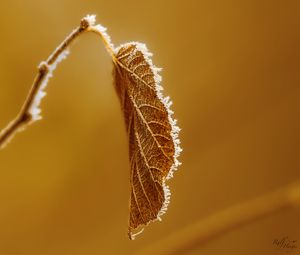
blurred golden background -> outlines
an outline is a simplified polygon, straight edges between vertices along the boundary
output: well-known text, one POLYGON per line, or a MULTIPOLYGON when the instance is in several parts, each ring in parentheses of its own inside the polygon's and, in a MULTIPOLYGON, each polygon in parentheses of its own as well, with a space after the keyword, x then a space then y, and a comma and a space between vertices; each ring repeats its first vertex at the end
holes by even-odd
MULTIPOLYGON (((162 222, 152 223, 136 241, 129 241, 127 235, 129 192, 129 170, 127 140, 122 116, 112 83, 111 60, 99 38, 93 34, 82 35, 71 49, 71 56, 60 64, 49 84, 46 98, 42 101, 43 119, 16 136, 6 149, 0 151, 0 255, 131 254, 201 218, 227 207, 276 189, 299 179, 300 175, 300 99, 300 1, 211 1, 207 0, 165 1, 94 1, 64 0, 40 1, 0 1, 0 110, 0 127, 4 127, 18 112, 30 87, 40 61, 45 59, 86 14, 96 13, 98 22, 107 27, 115 45, 129 41, 143 41, 154 54, 154 64, 163 67, 162 77, 166 95, 170 95, 174 103, 172 108, 182 130, 181 134, 183 153, 181 157, 182 165, 169 184, 172 192, 171 204, 162 222)), ((213 255, 218 254, 268 255, 282 253, 272 245, 273 239, 287 236, 298 241, 298 248, 291 254, 300 254, 300 208, 278 213, 231 232, 187 254, 213 255)))

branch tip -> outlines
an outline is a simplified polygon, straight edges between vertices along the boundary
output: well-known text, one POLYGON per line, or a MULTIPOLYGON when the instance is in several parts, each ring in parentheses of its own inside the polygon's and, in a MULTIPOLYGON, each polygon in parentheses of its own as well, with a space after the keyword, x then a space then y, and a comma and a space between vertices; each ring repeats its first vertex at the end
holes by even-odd
POLYGON ((88 15, 82 19, 80 25, 81 29, 85 30, 89 27, 94 25, 96 21, 96 15, 88 15))

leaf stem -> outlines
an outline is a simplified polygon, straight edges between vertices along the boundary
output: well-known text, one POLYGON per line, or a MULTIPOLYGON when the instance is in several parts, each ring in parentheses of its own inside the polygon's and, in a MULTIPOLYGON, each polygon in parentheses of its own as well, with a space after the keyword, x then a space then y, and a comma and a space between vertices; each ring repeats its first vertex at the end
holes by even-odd
POLYGON ((193 250, 231 231, 268 216, 279 211, 295 207, 300 204, 300 182, 280 189, 243 203, 230 207, 198 221, 174 233, 139 251, 137 254, 147 255, 158 254, 162 255, 171 254, 185 254, 189 251, 193 250))
POLYGON ((115 49, 113 45, 110 40, 110 38, 106 33, 106 28, 105 28, 100 25, 96 25, 94 26, 90 26, 88 29, 89 32, 92 32, 97 34, 98 35, 99 35, 107 50, 111 56, 113 60, 113 62, 117 63, 118 61, 115 55, 115 49))

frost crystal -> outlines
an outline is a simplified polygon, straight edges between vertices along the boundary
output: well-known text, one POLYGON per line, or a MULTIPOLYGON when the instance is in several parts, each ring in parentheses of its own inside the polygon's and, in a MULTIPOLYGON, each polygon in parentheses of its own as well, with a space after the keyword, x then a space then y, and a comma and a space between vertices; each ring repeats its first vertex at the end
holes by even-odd
POLYGON ((43 68, 43 64, 47 70, 48 67, 48 72, 41 84, 39 89, 36 94, 34 99, 29 109, 29 113, 31 114, 32 118, 33 121, 42 119, 41 115, 39 114, 41 113, 40 104, 42 99, 46 94, 45 89, 48 83, 49 79, 53 76, 53 72, 56 68, 58 64, 68 56, 69 52, 69 50, 64 50, 58 57, 55 62, 51 65, 47 65, 47 63, 43 62, 41 63, 39 68, 43 68))

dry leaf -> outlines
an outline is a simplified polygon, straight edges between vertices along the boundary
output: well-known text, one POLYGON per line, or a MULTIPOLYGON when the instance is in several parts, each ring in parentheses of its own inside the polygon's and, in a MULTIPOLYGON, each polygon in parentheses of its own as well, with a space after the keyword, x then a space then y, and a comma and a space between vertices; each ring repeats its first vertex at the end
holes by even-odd
POLYGON ((168 187, 165 183, 166 179, 172 177, 173 172, 177 167, 180 164, 177 159, 181 151, 177 137, 179 129, 176 125, 176 120, 171 119, 172 111, 169 109, 171 104, 168 97, 164 98, 161 93, 162 88, 159 84, 161 79, 158 73, 159 69, 154 67, 150 58, 151 55, 143 44, 133 42, 122 45, 115 50, 115 87, 120 100, 125 119, 126 126, 129 139, 129 150, 131 174, 130 180, 131 186, 130 207, 129 232, 129 236, 132 240, 135 235, 139 233, 138 229, 152 221, 157 220, 167 209, 170 197, 170 192, 168 187))

